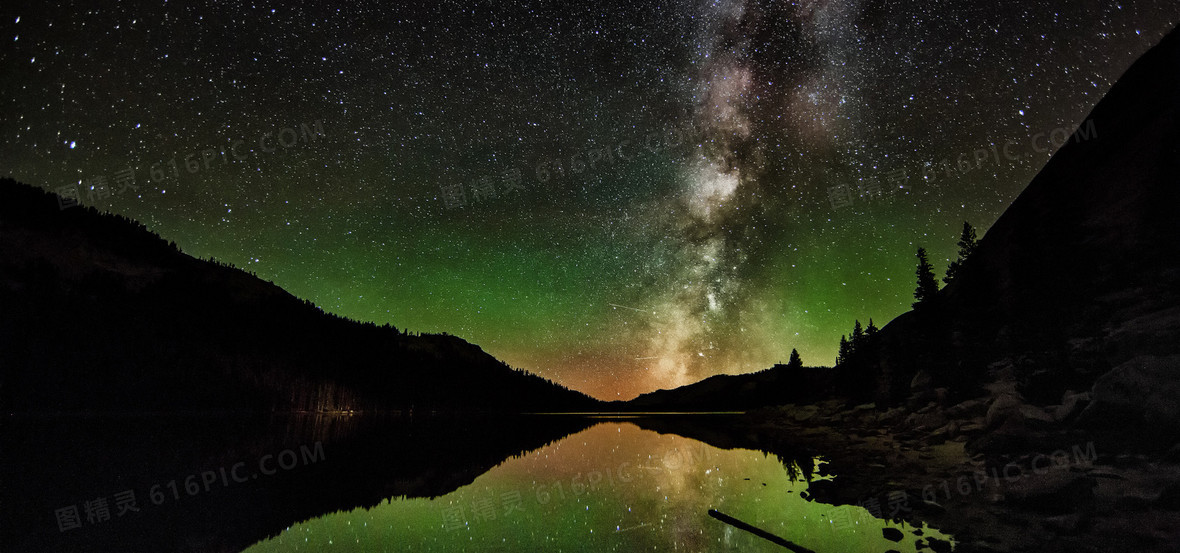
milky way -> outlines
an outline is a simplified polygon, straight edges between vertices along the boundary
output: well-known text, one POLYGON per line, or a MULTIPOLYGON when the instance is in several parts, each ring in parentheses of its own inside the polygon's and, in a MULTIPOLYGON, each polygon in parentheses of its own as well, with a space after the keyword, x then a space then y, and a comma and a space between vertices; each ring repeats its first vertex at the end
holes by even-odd
POLYGON ((69 8, 39 5, 0 13, 3 66, 0 173, 56 191, 74 188, 82 203, 135 218, 195 256, 233 262, 337 314, 424 332, 447 332, 468 339, 509 363, 602 398, 623 398, 717 374, 763 370, 798 349, 808 365, 829 365, 854 320, 886 322, 912 303, 913 252, 923 245, 941 272, 950 260, 964 219, 984 232, 1051 155, 1042 137, 1073 129, 1130 63, 1180 20, 1180 6, 1172 1, 1057 3, 631 0, 570 5, 545 2, 448 2, 361 6, 218 5, 132 2, 69 8), (976 155, 1008 144, 1014 158, 976 155))
POLYGON ((773 202, 792 179, 767 179, 766 164, 792 160, 768 146, 797 136, 796 152, 821 150, 833 147, 858 118, 847 115, 858 103, 850 78, 857 72, 849 49, 855 46, 854 17, 858 12, 855 3, 803 4, 785 11, 747 2, 731 1, 705 5, 693 63, 693 119, 697 149, 687 161, 681 176, 683 188, 661 212, 672 214, 661 229, 678 240, 673 272, 665 290, 657 291, 653 313, 667 314, 667 322, 654 322, 650 345, 655 353, 653 385, 683 385, 705 376, 718 367, 755 367, 782 354, 782 344, 767 330, 775 328, 776 310, 766 307, 759 290, 747 287, 747 263, 762 267, 770 262, 766 248, 783 239, 782 233, 766 233, 775 227, 764 220, 782 208, 773 202), (766 44, 765 36, 779 30, 774 21, 789 25, 795 53, 781 68, 765 63, 755 44, 766 44))

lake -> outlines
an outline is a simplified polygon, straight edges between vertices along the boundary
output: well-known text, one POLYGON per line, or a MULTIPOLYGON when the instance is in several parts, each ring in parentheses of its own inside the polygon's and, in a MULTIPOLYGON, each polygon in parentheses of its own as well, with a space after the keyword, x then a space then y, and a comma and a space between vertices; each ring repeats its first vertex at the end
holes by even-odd
MULTIPOLYGON (((4 525, 0 529, 4 550, 157 552, 404 551, 787 551, 785 547, 746 530, 751 529, 816 552, 919 551, 914 527, 873 518, 862 506, 831 506, 806 499, 809 481, 839 478, 825 473, 822 457, 790 453, 790 447, 766 446, 746 433, 736 439, 726 416, 631 417, 555 416, 464 417, 280 416, 145 416, 8 419, 1 426, 4 525)), ((949 538, 928 527, 922 535, 949 538)))
MULTIPOLYGON (((646 430, 628 422, 604 422, 496 466, 467 486, 438 498, 393 498, 374 507, 331 514, 291 526, 278 536, 247 549, 249 553, 334 550, 341 551, 521 551, 542 549, 556 551, 784 551, 783 547, 711 517, 707 511, 713 509, 794 543, 819 552, 827 551, 879 553, 886 550, 917 551, 910 527, 874 519, 864 507, 827 505, 804 500, 807 483, 796 479, 776 456, 744 449, 723 450, 689 438, 646 430), (884 539, 883 527, 900 528, 905 536, 900 544, 884 539)), ((816 470, 822 474, 822 460, 816 460, 816 470)), ((927 527, 923 534, 941 536, 927 527)))

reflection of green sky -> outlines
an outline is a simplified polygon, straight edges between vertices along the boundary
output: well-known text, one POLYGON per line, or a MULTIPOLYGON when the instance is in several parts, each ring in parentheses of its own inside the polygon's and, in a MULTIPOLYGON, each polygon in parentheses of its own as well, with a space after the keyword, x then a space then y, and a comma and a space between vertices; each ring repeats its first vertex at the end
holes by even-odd
MULTIPOLYGON (((603 423, 520 457, 509 460, 456 491, 436 499, 394 499, 372 508, 335 513, 292 526, 278 536, 252 546, 248 552, 341 550, 348 551, 525 551, 529 550, 578 551, 784 551, 781 547, 708 517, 707 510, 715 509, 817 552, 845 552, 916 551, 913 528, 872 518, 861 506, 834 507, 801 499, 806 483, 791 482, 783 465, 774 457, 751 450, 721 450, 681 436, 656 434, 627 423, 603 423), (885 541, 880 530, 885 526, 901 528, 906 538, 900 543, 885 541)), ((926 536, 946 537, 934 530, 925 528, 926 536)))

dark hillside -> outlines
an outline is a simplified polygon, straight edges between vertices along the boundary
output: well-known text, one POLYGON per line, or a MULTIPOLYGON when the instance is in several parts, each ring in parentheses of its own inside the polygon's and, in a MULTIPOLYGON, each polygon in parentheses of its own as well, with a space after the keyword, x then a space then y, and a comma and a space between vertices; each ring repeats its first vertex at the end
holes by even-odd
POLYGON ((389 326, 361 323, 328 314, 272 284, 228 265, 191 258, 132 220, 84 208, 59 209, 55 195, 7 179, 0 182, 0 404, 6 412, 238 410, 491 410, 514 411, 585 409, 597 403, 590 398, 506 365, 471 344, 450 335, 413 335, 389 326))

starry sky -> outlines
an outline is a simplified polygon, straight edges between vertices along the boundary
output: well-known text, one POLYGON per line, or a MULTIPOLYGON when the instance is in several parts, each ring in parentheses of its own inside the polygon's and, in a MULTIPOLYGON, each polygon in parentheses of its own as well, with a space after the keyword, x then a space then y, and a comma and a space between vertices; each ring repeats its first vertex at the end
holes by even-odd
POLYGON ((11 6, 0 9, 0 173, 138 220, 194 256, 230 262, 340 315, 421 332, 447 332, 474 342, 503 361, 603 399, 622 399, 718 374, 756 371, 784 361, 795 347, 808 365, 829 365, 854 319, 882 324, 910 308, 916 247, 925 246, 940 273, 952 259, 963 220, 984 232, 1050 157, 1054 137, 1073 130, 1124 70, 1180 20, 1180 5, 1172 0, 1055 2, 900 1, 608 0, 596 2, 354 2, 339 6, 232 2, 136 2, 11 6))

